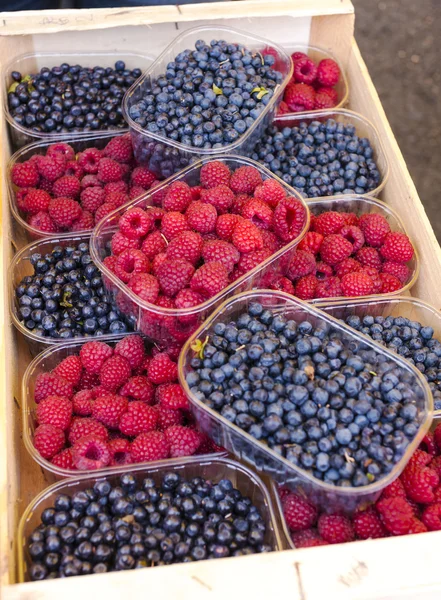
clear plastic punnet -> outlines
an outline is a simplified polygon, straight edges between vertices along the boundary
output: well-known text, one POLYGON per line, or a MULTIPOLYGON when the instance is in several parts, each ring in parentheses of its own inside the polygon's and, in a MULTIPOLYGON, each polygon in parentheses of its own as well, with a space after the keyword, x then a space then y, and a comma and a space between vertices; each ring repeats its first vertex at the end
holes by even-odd
POLYGON ((146 166, 160 178, 168 177, 200 158, 207 158, 220 153, 231 154, 248 155, 266 128, 272 120, 282 99, 283 92, 292 75, 293 69, 291 58, 283 48, 269 40, 229 27, 207 25, 190 29, 179 35, 163 52, 146 71, 143 76, 126 92, 123 102, 123 112, 132 134, 135 156, 138 162, 146 166), (258 52, 269 49, 276 57, 276 68, 283 74, 283 81, 275 89, 272 97, 265 108, 251 127, 234 142, 221 148, 203 149, 176 142, 171 139, 148 131, 133 120, 129 113, 131 106, 140 100, 151 87, 154 80, 166 72, 167 64, 173 61, 182 50, 194 48, 195 41, 203 39, 208 43, 213 39, 242 44, 249 49, 258 52))
POLYGON ((214 441, 233 453, 236 458, 250 464, 256 471, 271 477, 279 484, 295 490, 301 489, 315 504, 331 512, 337 510, 351 512, 363 503, 375 500, 384 488, 400 474, 430 426, 433 413, 433 398, 426 380, 417 369, 397 355, 356 332, 351 328, 317 308, 284 293, 270 290, 262 290, 240 294, 224 302, 191 337, 184 346, 179 359, 179 378, 191 404, 194 415, 199 425, 214 441), (191 361, 196 354, 192 348, 197 340, 205 340, 211 336, 217 323, 229 323, 247 310, 251 302, 259 302, 274 313, 279 314, 298 323, 307 319, 315 325, 333 332, 338 332, 344 345, 356 341, 362 349, 374 350, 377 354, 378 364, 386 360, 401 368, 408 378, 415 395, 415 403, 418 409, 417 423, 418 431, 401 458, 387 475, 368 485, 357 487, 338 487, 323 481, 290 462, 206 405, 191 392, 186 380, 188 374, 192 372, 191 361))
POLYGON ((95 227, 91 240, 91 256, 105 276, 105 285, 114 293, 118 307, 127 315, 134 319, 137 328, 150 338, 162 344, 172 341, 184 342, 189 336, 220 303, 233 294, 261 287, 268 287, 268 279, 274 280, 282 270, 282 263, 289 261, 291 255, 308 230, 309 224, 309 212, 306 204, 298 193, 263 167, 251 159, 233 156, 222 156, 200 161, 178 173, 136 200, 126 204, 108 215, 95 227), (200 305, 185 309, 171 309, 158 306, 142 300, 108 268, 103 261, 110 252, 110 244, 112 237, 117 230, 119 218, 123 212, 136 206, 148 209, 154 205, 156 193, 162 198, 162 191, 175 181, 181 180, 192 186, 198 184, 201 167, 211 160, 223 161, 231 170, 247 165, 258 169, 263 179, 274 178, 286 191, 287 195, 295 197, 303 203, 306 209, 304 226, 299 236, 290 242, 277 252, 229 285, 220 292, 200 305))
MULTIPOLYGON (((77 133, 37 132, 16 123, 8 107, 8 90, 13 81, 11 75, 12 71, 17 71, 24 76, 38 73, 43 66, 50 68, 66 63, 79 65, 92 68, 96 66, 105 67, 114 67, 116 61, 124 61, 128 69, 140 68, 143 73, 153 62, 154 58, 147 55, 128 52, 85 52, 69 53, 39 52, 20 55, 4 65, 2 71, 3 102, 6 120, 10 126, 11 140, 15 150, 23 146, 39 140, 63 140, 73 135, 82 138, 103 134, 108 134, 108 130, 86 131, 77 133)), ((127 132, 127 127, 118 130, 127 132)))
MULTIPOLYGON (((273 504, 269 493, 262 481, 256 474, 245 466, 229 459, 213 456, 171 460, 166 464, 144 465, 134 466, 129 469, 131 474, 140 482, 145 478, 153 478, 156 484, 160 484, 163 475, 168 472, 175 472, 185 479, 190 479, 196 477, 202 477, 216 483, 222 479, 229 479, 235 488, 250 499, 254 505, 258 508, 266 526, 265 543, 270 545, 275 552, 282 549, 281 538, 273 504)), ((28 550, 28 539, 32 532, 41 522, 41 515, 44 510, 52 506, 57 495, 62 494, 72 495, 79 491, 92 487, 96 482, 104 479, 103 473, 98 473, 70 479, 59 482, 45 489, 31 502, 23 514, 19 525, 17 540, 18 562, 18 576, 19 582, 29 581, 29 568, 32 563, 28 550)), ((118 485, 119 478, 124 471, 114 469, 105 474, 105 478, 113 485, 118 485)))
MULTIPOLYGON (((24 444, 30 455, 43 471, 48 483, 64 478, 85 475, 103 476, 110 472, 123 472, 128 470, 127 464, 117 468, 110 466, 92 471, 88 470, 70 470, 53 464, 41 456, 33 444, 33 435, 37 426, 35 415, 36 405, 34 398, 35 383, 38 375, 51 371, 65 358, 72 355, 78 355, 84 342, 70 342, 50 347, 34 358, 25 371, 22 383, 22 421, 23 431, 22 435, 24 444)), ((155 466, 168 465, 172 459, 165 459, 144 464, 144 465, 155 466)), ((122 338, 114 336, 112 340, 106 339, 107 344, 114 346, 122 338)), ((224 456, 228 453, 224 450, 206 456, 215 457, 224 456)), ((130 469, 137 468, 130 465, 130 469)))

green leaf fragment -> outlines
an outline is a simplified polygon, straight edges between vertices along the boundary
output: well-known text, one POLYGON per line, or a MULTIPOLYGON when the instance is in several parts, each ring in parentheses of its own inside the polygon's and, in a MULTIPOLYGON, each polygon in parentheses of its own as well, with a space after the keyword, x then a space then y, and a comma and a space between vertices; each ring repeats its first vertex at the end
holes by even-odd
POLYGON ((223 93, 222 89, 221 89, 218 87, 213 83, 212 89, 215 94, 218 95, 222 95, 223 93))
POLYGON ((257 93, 257 99, 260 100, 264 97, 263 96, 270 92, 270 91, 263 87, 255 87, 251 92, 251 94, 256 93, 257 93))

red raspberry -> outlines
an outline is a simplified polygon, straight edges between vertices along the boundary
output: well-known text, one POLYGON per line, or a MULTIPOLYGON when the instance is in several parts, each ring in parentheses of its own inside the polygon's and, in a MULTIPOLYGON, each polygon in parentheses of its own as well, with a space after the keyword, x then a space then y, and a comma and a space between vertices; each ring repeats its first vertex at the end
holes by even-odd
POLYGON ((195 455, 211 454, 212 453, 222 451, 225 449, 216 445, 209 437, 209 436, 199 431, 200 443, 196 452, 195 451, 195 455))
POLYGON ((359 220, 359 226, 364 233, 366 244, 373 247, 378 248, 383 244, 387 235, 391 230, 387 220, 381 215, 374 213, 362 215, 359 220))
POLYGON ((32 215, 36 215, 41 211, 47 212, 51 201, 51 197, 49 193, 43 190, 39 189, 34 189, 30 188, 27 192, 22 205, 21 209, 28 214, 32 215))
POLYGON ((400 264, 395 262, 388 261, 384 262, 381 269, 383 273, 391 275, 395 277, 404 285, 408 280, 410 275, 410 271, 408 267, 404 264, 400 264))
POLYGON ((218 217, 216 224, 216 233, 219 238, 225 241, 231 242, 232 238, 233 232, 236 226, 242 219, 239 215, 233 214, 225 214, 218 217))
POLYGON ((82 390, 96 388, 99 384, 99 379, 98 375, 94 373, 90 373, 84 370, 79 384, 77 387, 78 391, 82 390))
POLYGON ((36 379, 34 391, 34 402, 37 404, 49 396, 54 395, 69 398, 71 398, 73 394, 73 387, 72 383, 53 373, 40 373, 36 379))
POLYGON ((129 362, 121 356, 115 354, 107 359, 102 366, 99 375, 100 384, 111 392, 114 392, 120 388, 129 378, 131 374, 131 370, 129 362))
POLYGON ((358 539, 368 539, 383 538, 388 536, 388 532, 383 525, 374 507, 370 507, 363 511, 356 512, 353 518, 353 525, 355 534, 358 539))
POLYGON ((319 533, 323 539, 331 544, 348 542, 354 540, 354 531, 351 522, 347 517, 340 515, 330 515, 322 514, 318 520, 318 529, 319 533))
POLYGON ((306 251, 301 250, 297 250, 292 256, 287 271, 288 277, 292 280, 298 279, 306 276, 311 274, 315 274, 316 268, 316 262, 314 256, 310 253, 306 251))
POLYGON ((414 253, 413 247, 407 235, 399 232, 391 232, 386 235, 384 242, 380 249, 380 253, 385 260, 393 261, 399 263, 406 263, 413 257, 414 253))
POLYGON ((317 546, 328 545, 319 535, 316 529, 305 529, 305 530, 292 533, 292 540, 296 548, 313 547, 317 546))
POLYGON ((228 185, 230 180, 231 173, 227 165, 220 161, 210 161, 202 166, 200 172, 200 183, 205 188, 213 188, 219 185, 228 185))
POLYGON ((101 439, 106 440, 108 439, 108 431, 106 427, 97 421, 91 418, 76 418, 72 420, 68 435, 69 442, 73 445, 77 440, 87 436, 92 435, 101 439))
POLYGON ((315 81, 317 74, 317 67, 315 63, 309 57, 305 56, 295 61, 294 66, 294 78, 297 83, 311 84, 315 81))
POLYGON ((372 281, 373 286, 372 293, 375 294, 380 293, 382 285, 379 271, 376 269, 372 267, 363 267, 360 272, 363 273, 369 277, 372 281))
MULTIPOLYGON (((187 288, 180 291, 177 295, 175 301, 176 308, 181 309, 185 309, 193 307, 203 303, 205 299, 202 295, 188 288, 187 288)), ((194 322, 195 315, 191 315, 185 316, 181 315, 179 318, 179 322, 187 322, 191 323, 194 322)))
POLYGON ((138 166, 133 171, 131 175, 131 181, 133 185, 141 187, 145 189, 150 189, 155 180, 155 175, 150 171, 146 167, 138 166))
POLYGON ((123 178, 125 171, 122 165, 114 160, 110 158, 101 158, 99 161, 97 175, 99 180, 104 183, 115 182, 120 180, 123 178))
POLYGON ((85 389, 78 392, 73 396, 72 403, 72 407, 74 415, 83 416, 88 416, 92 414, 92 404, 95 398, 94 393, 89 389, 85 389))
POLYGON ((114 353, 121 356, 127 360, 132 370, 135 369, 142 364, 146 355, 143 337, 136 335, 128 335, 117 343, 114 349, 114 353))
POLYGON ((282 100, 279 105, 278 111, 277 114, 284 115, 282 114, 287 114, 291 112, 287 104, 282 100))
POLYGON ((425 524, 421 522, 418 518, 414 518, 412 521, 411 525, 408 532, 410 534, 427 532, 428 530, 425 524))
POLYGON ((361 249, 364 245, 365 241, 364 235, 359 227, 349 225, 345 225, 340 231, 340 235, 341 235, 352 244, 353 248, 353 253, 355 253, 361 249))
POLYGON ((323 86, 317 88, 317 95, 325 95, 329 97, 332 103, 332 107, 336 106, 338 102, 338 94, 336 90, 334 88, 330 87, 323 86))
POLYGON ((255 167, 249 166, 240 166, 232 175, 230 181, 230 187, 233 192, 237 194, 239 193, 252 194, 257 187, 262 184, 262 178, 260 172, 255 167))
POLYGON ((74 200, 70 198, 59 197, 51 200, 48 210, 49 215, 56 225, 65 228, 70 228, 74 222, 81 217, 82 211, 80 204, 74 200))
POLYGON ((180 384, 162 384, 156 390, 156 398, 159 404, 164 407, 175 410, 180 409, 189 409, 189 404, 186 396, 180 384))
POLYGON ((105 202, 105 203, 100 206, 96 211, 94 217, 95 224, 99 223, 102 219, 114 211, 115 211, 115 207, 113 204, 105 202))
POLYGON ((149 234, 144 240, 141 247, 142 252, 146 255, 149 260, 153 260, 155 256, 165 251, 167 247, 167 243, 163 235, 159 231, 155 231, 149 234))
POLYGON ((132 160, 133 156, 133 152, 131 139, 130 135, 124 135, 122 136, 118 136, 110 140, 106 146, 103 151, 104 156, 112 159, 118 162, 124 163, 128 163, 132 160))
POLYGON ((181 233, 172 239, 167 247, 166 253, 168 260, 181 259, 187 261, 193 265, 194 265, 200 260, 203 246, 204 244, 203 240, 200 234, 192 231, 186 231, 181 233))
POLYGON ((24 188, 28 188, 37 187, 39 180, 39 173, 36 165, 28 161, 22 163, 17 163, 12 167, 11 172, 11 179, 14 184, 19 187, 24 188))
POLYGON ((132 276, 133 275, 139 273, 147 273, 150 269, 150 263, 142 251, 134 249, 123 250, 118 256, 115 263, 115 273, 124 283, 128 283, 132 276))
POLYGON ((319 280, 324 280, 334 275, 334 271, 333 267, 322 261, 317 261, 316 266, 316 271, 317 269, 316 275, 319 280))
POLYGON ((254 191, 254 198, 262 201, 269 205, 271 208, 275 208, 281 200, 283 200, 286 196, 286 192, 282 185, 273 179, 270 178, 263 181, 262 184, 258 185, 254 191))
POLYGON ((327 93, 317 92, 314 98, 314 109, 322 110, 332 108, 338 103, 327 93))
POLYGON ((99 373, 105 361, 113 355, 113 348, 102 342, 96 341, 92 341, 84 344, 80 351, 80 357, 83 367, 90 373, 98 374, 99 373))
POLYGON ((313 275, 308 275, 301 278, 296 282, 295 291, 295 296, 303 300, 311 300, 315 298, 318 282, 317 278, 313 275))
POLYGON ((374 285, 372 279, 365 272, 359 271, 361 272, 354 272, 344 275, 341 280, 342 295, 350 297, 361 296, 372 294, 374 285))
POLYGON ((245 253, 263 249, 263 239, 260 231, 251 221, 241 220, 235 225, 232 236, 232 242, 237 249, 242 253, 245 253))
POLYGON ((376 507, 387 530, 394 535, 404 535, 408 532, 414 517, 412 508, 402 497, 391 497, 389 498, 383 498, 376 503, 376 507))
POLYGON ((129 198, 127 194, 123 192, 119 191, 112 191, 114 192, 106 193, 106 203, 113 205, 115 209, 116 208, 122 206, 128 202, 129 198))
POLYGON ((271 254, 268 250, 264 249, 251 252, 241 255, 240 259, 237 265, 236 274, 237 276, 233 280, 242 275, 253 269, 267 259, 271 254))
POLYGON ((318 254, 322 243, 324 238, 319 232, 308 231, 305 236, 299 243, 298 248, 300 250, 306 251, 313 254, 318 254))
POLYGON ((69 427, 72 415, 72 403, 66 398, 52 395, 47 397, 38 404, 36 411, 36 419, 39 424, 49 424, 64 431, 69 427))
POLYGON ((58 143, 52 144, 47 148, 46 155, 50 157, 62 158, 66 160, 66 161, 70 161, 75 159, 75 152, 73 148, 69 144, 60 142, 58 143))
POLYGON ((340 77, 340 69, 337 63, 332 59, 324 59, 319 62, 317 70, 317 82, 323 86, 331 87, 335 86, 338 82, 340 77))
POLYGON ((63 469, 70 470, 75 469, 73 462, 72 453, 70 448, 66 448, 57 454, 51 459, 51 463, 63 469))
POLYGON ((43 458, 49 459, 56 455, 65 446, 65 435, 63 430, 51 424, 41 424, 35 429, 33 442, 36 449, 43 458))
POLYGON ((129 210, 120 218, 118 223, 119 229, 125 236, 131 239, 137 239, 145 236, 152 228, 152 220, 146 212, 140 208, 135 207, 135 208, 129 210))
POLYGON ((355 213, 351 212, 344 212, 340 213, 344 219, 346 227, 347 226, 352 226, 359 227, 359 220, 355 213))
POLYGON ((149 381, 157 385, 176 382, 178 373, 176 363, 172 361, 166 353, 160 353, 155 355, 149 364, 147 370, 147 374, 149 381))
POLYGON ((282 247, 283 247, 283 243, 279 241, 276 235, 272 231, 261 230, 261 233, 263 241, 263 249, 268 250, 270 254, 274 254, 276 252, 282 247))
POLYGON ((137 375, 129 379, 119 391, 119 395, 128 397, 131 399, 138 400, 149 404, 153 403, 155 395, 155 388, 153 384, 149 382, 148 378, 143 375, 137 375))
POLYGON ((121 416, 127 411, 128 403, 126 398, 118 395, 111 394, 101 397, 95 400, 92 406, 92 417, 110 429, 117 429, 118 427, 121 416))
POLYGON ((182 410, 175 410, 167 408, 161 405, 157 405, 158 417, 158 424, 157 426, 160 431, 164 431, 168 428, 174 425, 182 425, 184 420, 182 410))
POLYGON ((380 273, 379 276, 381 281, 381 285, 380 292, 383 293, 389 293, 402 289, 403 285, 400 280, 396 277, 387 273, 380 273))
POLYGON ((325 237, 320 248, 320 254, 323 261, 332 266, 337 264, 349 257, 351 255, 353 248, 352 244, 340 234, 332 234, 325 237))
POLYGON ((436 531, 441 530, 441 501, 425 508, 422 517, 422 521, 429 531, 436 531))
POLYGON ((113 255, 117 256, 127 249, 139 249, 141 240, 138 238, 128 238, 119 231, 117 231, 113 236, 111 242, 111 250, 113 255))
POLYGON ((100 469, 108 465, 110 461, 110 452, 107 443, 102 439, 93 435, 88 435, 78 440, 72 447, 72 453, 73 463, 76 469, 81 470, 95 470, 100 469))
POLYGON ((287 524, 291 531, 298 531, 312 527, 314 525, 317 518, 317 510, 311 503, 296 494, 290 493, 282 502, 283 513, 287 524))
POLYGON ((149 431, 151 432, 139 434, 133 442, 131 448, 133 462, 150 462, 165 459, 169 457, 169 444, 164 433, 157 431, 149 431))
POLYGON ((434 440, 434 442, 439 453, 441 453, 441 424, 438 424, 433 432, 434 440))
POLYGON ((426 466, 423 467, 415 464, 409 464, 404 470, 400 478, 406 491, 407 497, 416 502, 421 503, 429 503, 434 501, 434 489, 439 485, 439 478, 436 471, 426 466))
POLYGON ((314 218, 313 223, 311 227, 312 230, 324 236, 326 236, 339 233, 344 226, 346 225, 345 221, 344 214, 333 211, 329 211, 320 214, 314 218))
POLYGON ((362 266, 370 267, 374 268, 378 270, 381 268, 382 262, 381 258, 378 251, 374 248, 366 246, 357 251, 356 258, 362 266))
POLYGON ((222 263, 229 274, 233 270, 235 265, 240 260, 240 254, 235 246, 222 240, 214 240, 212 241, 208 241, 203 244, 202 254, 203 258, 206 263, 214 261, 222 263))
POLYGON ((187 427, 179 425, 175 425, 166 429, 164 433, 167 440, 170 446, 170 457, 173 458, 193 455, 197 450, 201 442, 201 435, 196 431, 187 427))
POLYGON ((156 277, 158 273, 158 271, 163 262, 167 260, 166 253, 161 253, 156 256, 155 257, 152 263, 152 272, 156 277))
POLYGON ((128 287, 138 296, 145 301, 154 304, 158 298, 159 292, 159 283, 155 276, 147 273, 136 273, 130 276, 128 283, 128 287))
POLYGON ((252 198, 244 204, 241 210, 241 216, 249 220, 254 224, 261 229, 267 230, 272 228, 273 216, 273 211, 264 201, 252 198))
POLYGON ((240 214, 244 205, 253 197, 247 194, 238 194, 235 197, 232 207, 230 212, 233 214, 240 214))
POLYGON ((129 440, 121 438, 116 438, 109 441, 107 446, 110 454, 109 466, 118 466, 132 464, 133 462, 131 451, 131 444, 129 440))
POLYGON ((299 60, 303 58, 308 57, 307 54, 304 53, 300 51, 296 51, 298 52, 294 52, 291 56, 292 62, 295 63, 295 61, 299 60))
POLYGON ((419 448, 429 454, 433 457, 437 454, 437 450, 436 447, 433 433, 429 431, 426 434, 421 442, 419 446, 419 448))
POLYGON ((167 211, 172 211, 185 212, 192 200, 191 190, 188 184, 183 181, 174 181, 168 188, 163 203, 163 208, 167 211))
POLYGON ((174 296, 182 289, 188 286, 195 271, 193 265, 187 261, 183 260, 164 260, 157 270, 157 277, 162 292, 168 296, 174 296))
POLYGON ((41 156, 38 161, 37 166, 40 175, 50 182, 54 182, 63 176, 65 172, 66 166, 64 159, 53 157, 45 156, 41 156))
POLYGON ((82 190, 86 189, 90 187, 102 187, 103 184, 100 182, 95 174, 89 174, 84 176, 81 180, 81 188, 82 190))
POLYGON ((81 377, 82 371, 82 364, 79 356, 73 355, 69 356, 62 360, 52 372, 54 374, 70 382, 75 386, 79 383, 81 377))
POLYGON ((168 241, 172 240, 175 237, 181 233, 190 229, 190 225, 189 224, 186 216, 181 213, 177 212, 168 212, 163 216, 161 224, 161 229, 162 233, 168 241))
POLYGON ((94 225, 94 217, 91 213, 87 211, 83 211, 81 217, 75 221, 72 226, 72 232, 78 232, 93 229, 94 225))
POLYGON ((331 276, 326 279, 322 281, 318 281, 316 289, 316 298, 331 298, 338 297, 344 295, 342 289, 341 280, 337 277, 331 276))
POLYGON ((121 417, 119 423, 119 429, 123 434, 131 437, 154 430, 156 426, 158 418, 157 411, 153 408, 145 403, 140 401, 133 401, 128 404, 128 409, 121 417))
POLYGON ((103 189, 99 187, 93 186, 95 187, 89 187, 83 190, 80 197, 81 204, 83 209, 88 211, 94 214, 100 206, 104 203, 105 199, 105 193, 103 189))
POLYGON ((305 224, 306 216, 305 208, 299 200, 293 197, 287 197, 279 202, 274 212, 274 232, 285 242, 289 242, 295 239, 301 232, 305 224))
POLYGON ((232 206, 235 199, 234 194, 228 186, 224 185, 220 185, 213 188, 202 190, 200 197, 201 201, 212 205, 216 210, 218 214, 226 214, 232 206))
POLYGON ((107 196, 114 193, 120 193, 127 194, 128 192, 128 186, 126 182, 122 180, 119 180, 121 181, 106 183, 103 189, 106 195, 107 196))
POLYGON ((314 104, 315 92, 314 88, 309 85, 302 83, 290 83, 285 90, 284 101, 287 105, 291 113, 292 112, 299 112, 311 110, 314 108, 314 104))
POLYGON ((79 163, 86 173, 93 174, 98 173, 98 169, 100 161, 102 157, 102 152, 96 148, 92 147, 86 149, 78 155, 78 161, 79 163))
POLYGON ((409 460, 408 466, 415 466, 421 468, 429 464, 432 458, 430 454, 418 448, 413 454, 409 460))
POLYGON ((352 258, 347 258, 335 266, 336 275, 340 278, 349 273, 360 271, 362 269, 362 265, 356 260, 352 258))
POLYGON ((186 215, 189 227, 200 233, 209 233, 215 231, 217 218, 217 212, 214 206, 200 201, 193 201, 189 206, 186 212, 186 215))
POLYGON ((80 182, 75 176, 69 175, 64 175, 55 181, 53 187, 53 193, 55 197, 68 197, 73 199, 77 199, 80 194, 81 189, 80 182))
POLYGON ((191 192, 192 200, 199 200, 203 189, 201 185, 197 186, 195 186, 191 187, 191 192))
POLYGON ((220 262, 214 262, 206 263, 196 270, 190 282, 191 289, 201 294, 207 298, 214 296, 226 287, 229 282, 227 268, 220 262))

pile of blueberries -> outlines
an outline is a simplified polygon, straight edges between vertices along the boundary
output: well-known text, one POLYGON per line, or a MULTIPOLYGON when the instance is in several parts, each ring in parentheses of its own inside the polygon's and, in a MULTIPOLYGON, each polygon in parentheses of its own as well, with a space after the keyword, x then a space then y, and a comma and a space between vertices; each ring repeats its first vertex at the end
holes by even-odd
POLYGON ((18 318, 22 321, 25 327, 35 335, 57 339, 67 339, 85 336, 100 336, 106 334, 120 334, 133 330, 132 325, 126 322, 106 290, 99 270, 93 262, 89 252, 89 245, 84 241, 77 245, 55 246, 50 253, 43 255, 37 252, 31 255, 29 259, 35 274, 25 276, 15 289, 18 318))
POLYGON ((281 128, 275 125, 270 125, 253 150, 251 157, 266 167, 288 184, 293 186, 306 197, 319 197, 340 194, 364 194, 378 187, 380 180, 380 173, 373 157, 374 151, 368 138, 358 138, 354 125, 337 122, 333 119, 329 119, 324 122, 316 121, 309 122, 301 121, 298 126, 281 128))
POLYGON ((193 395, 206 405, 280 455, 324 482, 346 487, 367 485, 384 477, 400 459, 417 432, 422 404, 422 389, 417 385, 415 376, 384 355, 380 354, 350 334, 321 322, 315 325, 309 319, 298 323, 280 314, 276 314, 256 302, 251 302, 247 311, 229 323, 218 322, 214 325, 213 334, 205 347, 203 358, 193 357, 187 381, 193 395))
POLYGON ((253 124, 271 100, 277 87, 283 80, 283 74, 274 69, 275 57, 254 52, 242 45, 215 39, 208 44, 202 40, 198 40, 194 50, 185 50, 178 54, 172 62, 168 63, 164 74, 152 80, 147 77, 128 112, 133 121, 148 132, 156 134, 195 148, 219 148, 237 141, 253 124))
POLYGON ((396 352, 417 367, 427 380, 432 391, 435 409, 441 409, 441 342, 434 337, 434 329, 429 326, 424 326, 420 323, 401 316, 396 317, 390 316, 386 317, 366 315, 362 319, 356 315, 346 317, 346 323, 358 331, 367 335, 377 342, 396 352))
POLYGON ((29 573, 32 580, 38 580, 123 570, 272 551, 272 547, 265 543, 266 525, 256 506, 225 478, 216 484, 201 477, 186 480, 174 471, 163 474, 161 483, 157 485, 151 477, 138 482, 132 474, 122 474, 119 485, 113 486, 108 480, 98 480, 93 487, 71 495, 61 494, 56 497, 53 508, 46 508, 41 515, 41 523, 30 536, 27 549, 32 560, 29 573))
POLYGON ((49 133, 54 132, 60 133, 90 131, 121 128, 126 127, 121 106, 124 93, 141 75, 141 68, 127 69, 124 61, 117 61, 114 68, 95 67, 89 68, 65 63, 51 68, 43 67, 39 73, 24 77, 17 71, 10 73, 14 82, 10 87, 8 94, 8 106, 14 121, 18 124, 33 131, 49 133))

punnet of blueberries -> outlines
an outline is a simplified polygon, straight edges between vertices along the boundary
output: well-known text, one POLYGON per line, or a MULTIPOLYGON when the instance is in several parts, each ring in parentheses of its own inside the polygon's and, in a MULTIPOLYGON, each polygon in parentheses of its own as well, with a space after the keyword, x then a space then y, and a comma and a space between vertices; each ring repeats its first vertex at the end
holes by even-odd
POLYGON ((159 484, 149 477, 139 481, 131 474, 123 474, 117 486, 102 478, 89 488, 70 495, 61 493, 55 498, 54 505, 41 513, 41 523, 32 533, 27 541, 27 552, 31 561, 29 572, 31 580, 39 580, 124 570, 273 551, 273 547, 265 542, 266 525, 257 507, 233 485, 229 479, 222 479, 215 483, 200 477, 186 479, 172 471, 164 473, 159 484))
POLYGON ((143 79, 128 109, 129 117, 148 133, 164 137, 187 146, 202 149, 219 148, 237 141, 255 122, 272 99, 277 88, 283 81, 283 74, 275 69, 276 58, 269 54, 265 55, 249 49, 240 43, 229 43, 223 40, 214 40, 209 43, 198 39, 194 49, 187 49, 176 55, 175 59, 167 64, 164 73, 157 77, 143 79))
POLYGON ((36 132, 47 133, 59 133, 93 131, 107 129, 123 128, 127 126, 123 118, 121 105, 125 91, 141 76, 141 68, 127 69, 125 63, 119 59, 113 67, 102 67, 98 66, 91 68, 64 63, 58 66, 41 68, 40 73, 24 75, 16 71, 11 72, 13 82, 8 91, 8 106, 13 119, 19 125, 36 132))
POLYGON ((300 121, 298 126, 286 127, 270 125, 255 147, 250 157, 262 164, 286 182, 307 197, 319 197, 343 194, 363 194, 371 191, 379 185, 381 176, 374 158, 374 150, 369 139, 358 137, 354 125, 341 123, 333 119, 329 119, 324 122, 316 121, 300 121))
POLYGON ((392 471, 417 433, 426 411, 423 387, 411 371, 348 332, 314 316, 298 322, 288 315, 273 311, 257 302, 250 302, 249 308, 229 323, 218 321, 214 326, 201 358, 197 356, 190 361, 191 368, 186 377, 193 398, 197 399, 286 459, 321 481, 343 487, 356 487, 368 485, 379 480, 392 471))
POLYGON ((35 274, 25 276, 15 288, 16 310, 17 316, 27 329, 36 335, 56 339, 63 339, 124 333, 134 329, 124 318, 106 290, 99 270, 91 259, 88 242, 64 246, 58 245, 54 246, 51 252, 44 254, 35 251, 29 258, 35 274))
POLYGON ((430 326, 425 326, 418 322, 402 316, 395 317, 391 316, 384 317, 367 315, 362 318, 356 315, 351 315, 346 318, 346 323, 358 331, 367 335, 377 342, 396 352, 413 364, 426 378, 433 395, 435 409, 441 409, 441 341, 434 336, 434 329, 430 326))

